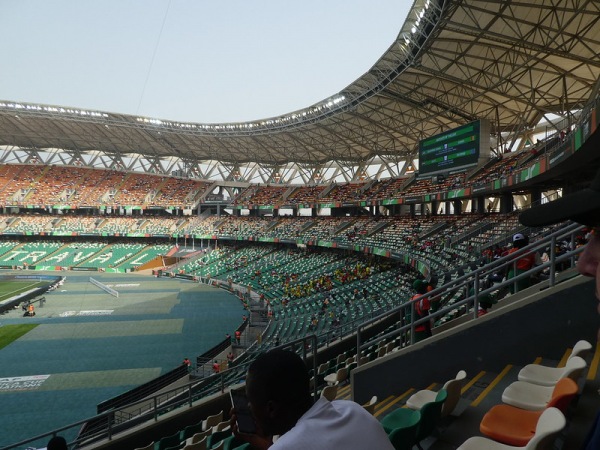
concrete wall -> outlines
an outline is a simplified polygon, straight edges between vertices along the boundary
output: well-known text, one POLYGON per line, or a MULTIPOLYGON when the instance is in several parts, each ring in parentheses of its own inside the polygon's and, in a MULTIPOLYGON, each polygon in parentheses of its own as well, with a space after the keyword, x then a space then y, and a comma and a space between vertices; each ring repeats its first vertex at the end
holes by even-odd
POLYGON ((526 365, 539 356, 560 360, 566 348, 572 347, 579 338, 595 343, 599 324, 594 282, 588 278, 578 276, 550 289, 536 293, 520 301, 503 306, 501 301, 488 315, 443 332, 425 341, 355 369, 352 374, 352 398, 359 403, 367 402, 374 394, 382 399, 405 391, 411 387, 421 389, 433 382, 443 382, 452 377, 461 369, 466 370, 469 378, 484 370, 499 373, 507 364, 526 365))

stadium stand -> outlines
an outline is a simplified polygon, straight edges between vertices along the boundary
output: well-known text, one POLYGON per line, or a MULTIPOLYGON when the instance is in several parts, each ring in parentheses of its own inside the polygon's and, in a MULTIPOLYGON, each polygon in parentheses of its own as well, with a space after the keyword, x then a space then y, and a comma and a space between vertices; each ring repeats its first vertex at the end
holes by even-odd
MULTIPOLYGON (((553 124, 546 137, 529 146, 524 142, 534 135, 526 132, 518 149, 511 151, 499 141, 497 156, 471 167, 433 176, 420 176, 408 159, 404 171, 387 179, 361 180, 360 171, 344 182, 324 181, 313 176, 305 186, 237 184, 233 175, 221 183, 122 170, 116 166, 102 170, 71 166, 63 167, 29 158, 25 164, 0 164, 0 195, 4 208, 1 220, 0 266, 5 269, 86 267, 95 270, 132 271, 189 243, 200 248, 173 264, 162 264, 157 276, 181 276, 232 291, 248 309, 250 322, 263 324, 254 340, 239 345, 242 352, 227 371, 198 377, 164 401, 145 390, 155 404, 148 413, 131 413, 131 399, 124 401, 127 410, 112 410, 75 425, 84 444, 103 441, 102 448, 132 448, 154 442, 156 449, 195 438, 185 427, 197 426, 199 417, 208 417, 227 410, 226 390, 238 386, 253 355, 278 345, 298 346, 312 365, 315 392, 324 388, 324 381, 341 371, 337 392, 362 404, 374 396, 384 399, 373 412, 381 417, 394 406, 403 406, 414 390, 454 376, 459 369, 475 374, 463 388, 472 398, 487 392, 476 384, 491 386, 507 374, 526 367, 542 350, 555 366, 566 340, 588 338, 595 326, 586 308, 596 307, 590 285, 574 274, 572 268, 588 231, 568 224, 532 230, 519 226, 516 211, 542 198, 541 191, 576 189, 598 163, 597 71, 587 70, 594 75, 593 84, 569 93, 586 92, 587 97, 574 102, 564 122, 553 124), (532 277, 532 287, 508 296, 512 281, 501 281, 520 255, 506 255, 511 236, 516 232, 530 235, 532 243, 525 251, 547 256, 541 265, 520 278, 532 277), (415 312, 414 279, 429 281, 433 290, 423 296, 435 304, 429 317, 419 318, 415 312), (432 336, 415 343, 415 326, 431 322, 432 336), (207 195, 222 187, 230 197, 211 205, 207 195), (492 307, 482 311, 481 304, 486 294, 495 298, 492 307), (279 217, 277 209, 291 206, 292 215, 279 217), (146 430, 134 433, 127 429, 143 425, 149 418, 146 430), (311 217, 298 217, 300 206, 311 211, 311 217), (566 300, 582 298, 575 306, 566 300)), ((435 123, 415 134, 425 134, 457 122, 449 116, 477 117, 464 102, 447 109, 436 106, 435 123)), ((439 440, 453 439, 443 432, 461 420, 443 424, 434 413, 426 431, 418 432, 415 440, 426 440, 436 427, 439 440)), ((502 141, 505 131, 530 125, 520 107, 502 106, 520 117, 518 122, 497 129, 493 138, 502 141)), ((584 404, 599 382, 591 370, 579 400, 584 404)), ((467 7, 465 2, 450 2, 444 26, 448 26, 455 11, 467 7)), ((557 104, 537 104, 526 112, 534 115, 559 108, 557 104)), ((589 67, 597 67, 594 56, 578 56, 578 63, 593 60, 589 67)), ((441 102, 430 95, 419 104, 441 102)), ((226 437, 213 429, 210 437, 226 437)), ((417 60, 434 59, 423 53, 417 60)), ((388 91, 389 99, 402 95, 388 91)), ((580 79, 586 70, 576 70, 580 79)))

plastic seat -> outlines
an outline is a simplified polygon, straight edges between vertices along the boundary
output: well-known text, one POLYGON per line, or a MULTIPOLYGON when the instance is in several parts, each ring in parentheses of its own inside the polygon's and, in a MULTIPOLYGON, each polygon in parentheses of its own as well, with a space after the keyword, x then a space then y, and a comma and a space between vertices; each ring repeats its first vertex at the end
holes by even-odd
POLYGON ((326 363, 323 363, 318 366, 316 379, 319 384, 320 385, 323 381, 329 369, 329 362, 324 362, 326 363))
POLYGON ((562 378, 568 377, 576 381, 581 375, 587 364, 584 359, 578 356, 570 357, 564 368, 558 368, 550 367, 534 364, 530 364, 521 369, 518 375, 518 380, 527 382, 543 386, 553 386, 562 378))
POLYGON ((238 438, 232 435, 232 436, 226 438, 222 441, 223 443, 223 450, 233 450, 237 448, 243 447, 245 445, 250 445, 238 438))
POLYGON ((202 431, 206 431, 217 425, 222 421, 223 417, 223 411, 222 411, 217 414, 209 416, 202 422, 202 431))
POLYGON ((223 430, 225 431, 220 431, 214 432, 210 435, 207 438, 207 449, 212 449, 216 447, 224 440, 230 437, 232 437, 232 432, 229 430, 223 430))
POLYGON ((181 442, 177 444, 176 445, 165 448, 164 450, 180 450, 184 447, 185 443, 186 442, 181 442))
POLYGON ((230 426, 230 421, 228 420, 226 421, 224 421, 220 422, 212 428, 213 433, 218 431, 222 431, 226 429, 230 426))
MULTIPOLYGON (((534 435, 537 424, 544 411, 543 409, 538 411, 526 410, 510 405, 496 405, 487 412, 483 418, 480 425, 480 431, 485 435, 496 441, 515 446, 525 446, 534 435)), ((565 410, 577 391, 577 386, 575 385, 573 394, 568 396, 569 402, 562 402, 563 408, 558 408, 564 414, 565 410)), ((575 384, 572 380, 564 379, 569 382, 575 384)))
POLYGON ((180 433, 179 431, 171 435, 167 436, 160 439, 157 446, 156 445, 156 450, 164 450, 170 447, 173 447, 179 445, 181 441, 180 440, 180 433))
POLYGON ((230 450, 249 450, 251 449, 251 445, 249 443, 245 443, 232 449, 230 450))
POLYGON ((182 450, 207 450, 207 442, 208 438, 205 436, 200 440, 194 443, 189 443, 184 446, 182 450))
POLYGON ((357 362, 351 362, 348 366, 347 364, 348 376, 349 378, 352 372, 357 366, 358 365, 357 362))
POLYGON ((412 414, 405 414, 405 418, 403 426, 393 429, 388 435, 390 441, 395 449, 396 450, 411 450, 416 442, 417 430, 420 422, 421 416, 419 411, 403 409, 405 411, 411 411, 412 414))
POLYGON ((203 425, 201 421, 200 423, 187 426, 186 426, 180 434, 180 441, 184 441, 198 433, 200 433, 203 431, 202 427, 203 425))
POLYGON ((135 448, 134 450, 153 450, 155 445, 154 441, 152 442, 146 446, 142 447, 135 448))
POLYGON ((341 383, 345 381, 347 379, 348 373, 348 369, 347 367, 343 367, 338 370, 334 373, 327 375, 324 377, 324 381, 331 385, 335 384, 337 382, 341 383))
POLYGON ((540 410, 553 406, 559 408, 564 414, 568 405, 578 392, 578 388, 577 383, 569 378, 564 378, 559 380, 554 387, 540 386, 525 382, 519 381, 514 382, 505 389, 502 395, 502 401, 506 404, 519 408, 527 410, 540 410))
POLYGON ((378 400, 378 398, 377 396, 373 396, 369 402, 362 405, 364 409, 368 412, 373 415, 374 413, 375 407, 378 400))
POLYGON ((580 340, 574 346, 570 356, 568 357, 571 358, 575 356, 578 356, 585 359, 585 357, 589 354, 593 347, 593 345, 589 342, 585 340, 580 340))
POLYGON ((419 422, 421 416, 420 412, 404 408, 399 408, 385 415, 381 421, 381 424, 388 435, 394 430, 404 428, 411 425, 415 420, 419 422))
MULTIPOLYGON (((462 370, 458 372, 455 378, 447 381, 443 387, 447 392, 447 398, 443 405, 441 413, 441 417, 446 417, 454 410, 460 399, 462 386, 466 377, 466 372, 462 370)), ((408 408, 416 410, 420 410, 425 404, 433 402, 437 396, 437 392, 429 390, 420 390, 409 398, 406 403, 408 408)))
POLYGON ((368 356, 363 356, 359 358, 359 365, 363 365, 368 363, 370 360, 368 356))
POLYGON ((556 408, 551 407, 543 411, 537 422, 534 435, 525 446, 517 447, 505 444, 483 437, 471 437, 460 446, 457 450, 514 450, 520 448, 528 450, 539 450, 549 448, 549 446, 554 440, 559 432, 563 429, 566 424, 566 420, 561 411, 556 408))
POLYGON ((323 397, 330 401, 332 401, 336 398, 338 389, 338 384, 336 383, 337 384, 326 386, 321 392, 321 397, 323 397))
POLYGON ((437 394, 435 399, 433 402, 427 403, 420 409, 421 417, 416 437, 417 445, 421 448, 419 443, 424 439, 432 434, 435 429, 436 428, 441 417, 441 412, 443 405, 447 398, 447 392, 445 389, 441 389, 437 394))
POLYGON ((204 439, 209 435, 212 433, 212 429, 210 429, 205 431, 194 434, 193 436, 186 439, 186 445, 194 444, 199 442, 204 439))

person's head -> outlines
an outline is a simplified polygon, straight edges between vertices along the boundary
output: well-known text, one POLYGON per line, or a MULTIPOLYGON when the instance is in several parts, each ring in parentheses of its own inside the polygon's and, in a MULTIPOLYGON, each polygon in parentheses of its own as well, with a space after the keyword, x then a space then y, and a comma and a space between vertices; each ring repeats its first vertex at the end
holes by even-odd
POLYGON ((413 287, 418 294, 425 294, 427 291, 427 284, 424 280, 418 279, 413 282, 413 287))
POLYGON ((278 349, 274 349, 258 356, 249 367, 246 382, 246 390, 252 412, 256 422, 265 435, 282 434, 292 428, 300 417, 311 407, 312 403, 310 392, 310 379, 307 368, 302 359, 296 354, 290 351, 278 349))
POLYGON ((521 233, 517 233, 513 236, 512 240, 514 248, 522 248, 528 245, 529 242, 527 236, 521 233))
MULTIPOLYGON (((588 188, 583 189, 554 201, 530 209, 522 213, 519 218, 522 224, 533 227, 543 226, 569 220, 588 226, 592 229, 590 240, 579 257, 577 264, 578 270, 581 274, 596 278, 596 296, 600 301, 600 172, 600 168, 594 179, 588 188)), ((600 313, 600 303, 597 311, 600 313)))
POLYGON ((55 436, 50 439, 50 440, 47 445, 47 450, 68 450, 67 443, 64 437, 59 436, 55 436))

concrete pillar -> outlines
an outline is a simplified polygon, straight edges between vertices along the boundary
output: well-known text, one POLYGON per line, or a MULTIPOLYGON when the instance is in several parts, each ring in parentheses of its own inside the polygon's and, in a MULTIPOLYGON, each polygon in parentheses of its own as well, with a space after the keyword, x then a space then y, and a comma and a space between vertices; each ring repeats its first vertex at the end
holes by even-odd
POLYGON ((455 215, 459 215, 462 214, 462 201, 460 200, 454 200, 453 203, 454 209, 454 213, 455 215))
POLYGON ((513 209, 514 202, 513 197, 511 193, 505 193, 501 195, 500 202, 500 212, 504 214, 511 212, 513 209))

